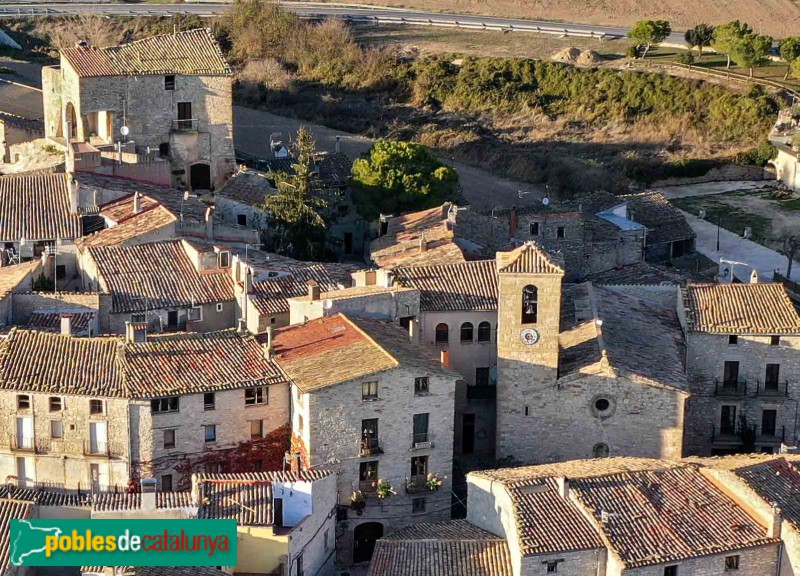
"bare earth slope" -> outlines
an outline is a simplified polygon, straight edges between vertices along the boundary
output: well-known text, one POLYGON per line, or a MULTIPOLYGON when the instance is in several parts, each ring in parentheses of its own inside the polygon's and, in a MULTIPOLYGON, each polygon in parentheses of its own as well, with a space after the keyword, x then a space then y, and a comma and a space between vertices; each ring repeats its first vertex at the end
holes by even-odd
POLYGON ((500 17, 554 20, 590 24, 628 27, 643 18, 660 18, 670 21, 674 30, 684 30, 702 22, 717 24, 735 19, 746 21, 760 32, 769 34, 777 38, 800 33, 800 3, 796 0, 701 0, 697 1, 673 0, 659 0, 652 2, 644 2, 640 0, 368 0, 363 3, 442 12, 483 14, 500 17))

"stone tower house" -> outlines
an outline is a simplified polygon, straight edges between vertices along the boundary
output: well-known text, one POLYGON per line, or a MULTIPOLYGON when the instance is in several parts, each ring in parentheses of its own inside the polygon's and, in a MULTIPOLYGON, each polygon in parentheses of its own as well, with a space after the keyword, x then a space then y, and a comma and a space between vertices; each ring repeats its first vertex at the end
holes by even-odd
POLYGON ((496 453, 498 458, 511 456, 524 462, 531 461, 536 440, 534 423, 527 417, 531 405, 535 404, 538 390, 556 385, 558 374, 561 289, 564 270, 544 250, 534 243, 527 243, 510 252, 498 252, 496 256, 498 273, 497 390, 497 438, 496 453))

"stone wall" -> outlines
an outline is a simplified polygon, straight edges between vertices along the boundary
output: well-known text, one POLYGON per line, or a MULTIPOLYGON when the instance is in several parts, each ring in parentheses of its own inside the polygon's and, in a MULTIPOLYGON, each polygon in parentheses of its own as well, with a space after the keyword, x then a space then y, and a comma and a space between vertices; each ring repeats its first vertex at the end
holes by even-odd
POLYGON ((688 394, 666 387, 648 385, 622 377, 617 378, 600 375, 588 375, 580 377, 560 380, 558 386, 538 387, 536 394, 529 395, 521 408, 528 411, 527 422, 521 427, 535 431, 536 440, 525 453, 532 458, 532 462, 541 463, 594 457, 594 447, 603 444, 608 446, 610 456, 629 456, 653 458, 680 459, 683 454, 684 405, 688 394), (609 401, 609 409, 600 413, 594 404, 600 399, 609 401))
POLYGON ((298 299, 294 298, 289 299, 289 324, 300 324, 310 320, 341 313, 355 317, 373 318, 394 321, 401 317, 417 316, 419 312, 419 291, 402 289, 346 298, 323 299, 312 301, 305 298, 298 299), (330 301, 331 307, 326 309, 323 304, 330 301))
MULTIPOLYGON (((335 573, 336 519, 337 491, 335 475, 330 475, 318 480, 314 481, 312 485, 312 514, 307 516, 292 530, 289 541, 289 557, 292 562, 291 573, 297 573, 297 557, 302 554, 302 561, 303 573, 318 576, 331 576, 335 573)), ((280 497, 280 488, 276 489, 275 497, 280 497)))
MULTIPOLYGON (((74 292, 59 292, 55 293, 45 292, 15 292, 12 297, 13 301, 12 312, 13 323, 19 325, 26 325, 34 312, 54 313, 59 312, 79 312, 98 311, 100 307, 100 295, 96 293, 74 292)), ((97 334, 97 326, 94 333, 97 334)))
POLYGON ((17 392, 5 391, 0 394, 0 428, 8 433, 0 447, 0 479, 17 475, 16 457, 28 457, 35 462, 35 474, 28 472, 28 476, 39 482, 72 489, 91 487, 91 464, 97 464, 106 471, 107 479, 102 481, 105 485, 125 487, 128 479, 128 424, 127 401, 123 399, 104 399, 104 414, 89 414, 90 396, 57 396, 62 401, 62 410, 50 412, 50 398, 56 396, 40 393, 27 393, 31 398, 31 408, 27 410, 17 410, 17 392), (18 416, 32 416, 37 454, 11 449, 11 435, 16 434, 17 427, 16 420, 18 416), (90 422, 107 422, 108 442, 113 457, 83 455, 89 446, 90 432, 90 422), (51 439, 51 420, 63 421, 63 439, 51 439))
POLYGON ((4 122, 0 119, 0 163, 15 163, 17 160, 12 152, 17 145, 32 141, 43 136, 41 131, 31 128, 30 129, 17 126, 9 122, 4 122))
POLYGON ((338 472, 339 502, 348 504, 353 490, 358 489, 360 464, 364 462, 378 463, 377 478, 387 480, 398 493, 381 505, 375 495, 367 495, 367 505, 361 516, 349 511, 346 531, 339 536, 338 560, 346 565, 352 563, 353 533, 358 524, 366 522, 381 522, 386 533, 412 523, 444 520, 450 518, 453 432, 453 410, 455 379, 439 371, 433 373, 410 367, 401 367, 364 378, 317 390, 307 395, 309 453, 311 466, 335 465, 338 472), (421 491, 413 494, 406 493, 406 479, 411 475, 411 458, 428 455, 428 472, 438 474, 445 482, 436 492, 421 491), (378 418, 378 437, 382 453, 360 457, 363 419, 378 418), (429 413, 429 433, 433 444, 431 448, 412 449, 413 414, 429 413), (378 381, 378 400, 362 401, 362 381, 378 381), (414 392, 414 379, 421 376, 429 376, 429 394, 416 396, 414 392), (413 499, 425 499, 425 511, 412 512, 413 499))
MULTIPOLYGON (((235 301, 231 300, 217 303, 203 304, 199 306, 202 310, 202 321, 187 321, 189 307, 176 307, 151 310, 147 310, 147 321, 150 328, 157 332, 168 327, 168 311, 177 311, 179 323, 186 323, 186 331, 204 333, 236 327, 237 322, 235 301)), ((131 313, 112 313, 108 310, 106 314, 101 314, 101 321, 100 328, 102 333, 113 334, 125 334, 125 323, 131 321, 131 313)), ((106 300, 100 300, 104 304, 106 300)), ((107 303, 111 304, 110 298, 107 303)))
POLYGON ((782 438, 755 436, 755 450, 772 449, 776 451, 782 441, 792 446, 796 441, 795 405, 800 396, 800 336, 781 336, 779 345, 771 345, 771 335, 738 335, 736 344, 729 344, 729 335, 689 332, 687 339, 687 371, 696 393, 691 400, 687 419, 686 454, 704 455, 742 447, 741 437, 720 438, 722 406, 735 406, 737 420, 744 416, 749 426, 761 426, 763 410, 777 410, 777 432, 782 438), (722 385, 725 361, 738 361, 741 385, 736 391, 727 392, 722 385), (770 393, 763 389, 767 363, 780 365, 778 391, 770 393))
POLYGON ((609 569, 606 576, 659 576, 663 576, 665 566, 678 565, 678 575, 707 576, 724 576, 733 573, 739 576, 763 576, 777 574, 780 544, 770 544, 756 547, 730 551, 720 554, 709 555, 686 559, 676 563, 658 564, 634 569, 614 570, 609 569), (725 570, 725 557, 739 555, 739 569, 735 571, 725 570))
POLYGON ((776 168, 776 176, 778 180, 782 182, 791 189, 796 191, 800 190, 800 159, 798 159, 798 153, 790 151, 783 147, 779 147, 777 157, 772 161, 776 168))
MULTIPOLYGON (((555 385, 558 370, 561 291, 561 276, 499 273, 497 417, 497 458, 512 456, 524 462, 533 462, 538 452, 537 448, 539 427, 524 412, 525 405, 529 404, 531 397, 555 385), (534 284, 538 289, 538 320, 536 324, 522 324, 521 319, 523 287, 534 284), (522 342, 521 331, 529 328, 538 330, 539 339, 533 346, 522 342)), ((540 421, 541 428, 550 425, 540 421)))

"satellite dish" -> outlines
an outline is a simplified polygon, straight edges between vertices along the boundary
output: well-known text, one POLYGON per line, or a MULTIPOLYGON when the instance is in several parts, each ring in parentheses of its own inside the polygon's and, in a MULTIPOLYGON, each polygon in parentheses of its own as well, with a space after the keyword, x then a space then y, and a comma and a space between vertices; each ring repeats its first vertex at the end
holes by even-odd
POLYGON ((699 219, 705 219, 706 215, 706 210, 702 208, 700 209, 699 210, 699 219))
POLYGON ((549 197, 548 198, 547 196, 542 199, 542 204, 546 206, 549 205, 550 202, 549 197))
POLYGON ((128 127, 123 125, 120 129, 120 132, 122 136, 128 136, 130 131, 128 127))
POLYGON ((325 299, 322 304, 323 308, 323 309, 327 310, 331 309, 333 305, 333 301, 330 299, 325 299))

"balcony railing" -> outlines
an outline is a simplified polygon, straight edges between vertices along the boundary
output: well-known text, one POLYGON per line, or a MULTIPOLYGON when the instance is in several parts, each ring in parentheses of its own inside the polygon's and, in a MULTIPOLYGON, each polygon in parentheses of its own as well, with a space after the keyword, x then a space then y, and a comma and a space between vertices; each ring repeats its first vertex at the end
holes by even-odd
POLYGON ((723 442, 742 442, 742 431, 741 426, 737 423, 729 423, 722 425, 716 425, 712 426, 712 441, 723 442))
POLYGON ((406 478, 406 493, 413 494, 423 492, 433 492, 433 490, 427 486, 427 473, 422 475, 411 476, 406 478))
POLYGON ((735 381, 715 380, 715 396, 747 396, 747 380, 741 380, 735 381))
POLYGON ((765 429, 762 427, 756 427, 756 442, 767 443, 783 443, 785 440, 785 427, 776 427, 778 426, 765 429))
POLYGON ((125 453, 119 446, 106 441, 86 441, 84 444, 84 455, 87 456, 109 458, 117 457, 125 453))
POLYGON ((46 451, 46 447, 41 442, 37 442, 35 438, 30 436, 20 436, 13 434, 10 437, 9 447, 13 451, 36 453, 42 453, 46 451))
POLYGON ((467 386, 467 398, 470 400, 495 400, 496 396, 496 386, 479 386, 467 386))
POLYGON ((767 383, 756 380, 756 396, 779 396, 788 397, 788 381, 767 383))
POLYGON ((175 120, 172 120, 172 130, 175 132, 195 132, 199 131, 199 120, 195 119, 179 119, 175 120))
POLYGON ((360 456, 367 456, 372 455, 384 453, 383 452, 378 438, 362 438, 360 445, 360 456))
POLYGON ((410 440, 410 450, 418 450, 429 449, 433 447, 433 435, 429 431, 424 433, 420 433, 412 434, 410 440))
POLYGON ((364 494, 375 493, 377 486, 377 479, 373 480, 361 481, 359 483, 359 490, 364 494))

